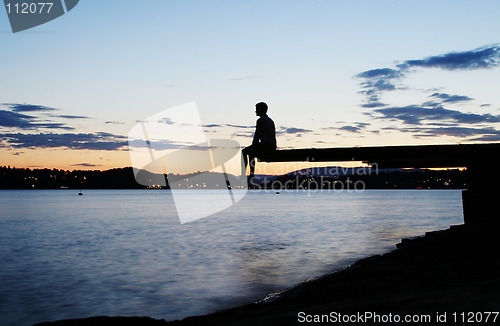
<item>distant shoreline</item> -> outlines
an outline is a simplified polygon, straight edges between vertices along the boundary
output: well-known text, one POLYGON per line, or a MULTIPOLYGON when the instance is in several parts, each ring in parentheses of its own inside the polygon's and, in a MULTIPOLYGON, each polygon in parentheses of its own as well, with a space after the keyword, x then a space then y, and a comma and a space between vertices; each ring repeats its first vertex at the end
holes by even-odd
MULTIPOLYGON (((281 175, 256 175, 252 185, 259 189, 328 189, 332 190, 357 189, 467 189, 467 182, 466 171, 457 169, 443 170, 411 169, 394 169, 371 171, 360 173, 357 168, 343 169, 336 167, 326 167, 319 170, 307 169, 281 175)), ((0 189, 146 189, 151 188, 170 189, 169 181, 173 187, 183 189, 227 189, 226 181, 221 183, 221 173, 213 172, 204 172, 204 184, 191 184, 189 180, 191 176, 197 174, 178 175, 174 174, 162 175, 141 171, 141 178, 158 182, 163 184, 142 185, 136 182, 134 171, 132 167, 112 169, 103 171, 97 170, 71 170, 14 168, 5 166, 0 168, 0 189)), ((227 173, 227 178, 231 181, 231 185, 247 186, 239 183, 237 177, 227 173)))

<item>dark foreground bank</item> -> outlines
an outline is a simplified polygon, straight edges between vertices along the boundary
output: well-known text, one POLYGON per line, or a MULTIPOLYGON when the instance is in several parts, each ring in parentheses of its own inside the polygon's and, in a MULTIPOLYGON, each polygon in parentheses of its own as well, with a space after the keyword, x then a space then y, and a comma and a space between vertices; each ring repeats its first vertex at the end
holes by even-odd
POLYGON ((97 317, 37 324, 37 326, 96 325, 278 325, 304 324, 308 321, 321 321, 336 324, 348 318, 361 324, 390 324, 400 318, 409 318, 430 324, 447 323, 456 325, 488 320, 488 324, 500 324, 500 316, 490 312, 500 312, 500 227, 496 225, 472 228, 461 225, 443 231, 431 232, 422 237, 402 241, 396 250, 386 254, 366 258, 343 270, 303 283, 276 296, 256 304, 251 304, 203 316, 188 317, 181 321, 169 322, 142 317, 97 317))

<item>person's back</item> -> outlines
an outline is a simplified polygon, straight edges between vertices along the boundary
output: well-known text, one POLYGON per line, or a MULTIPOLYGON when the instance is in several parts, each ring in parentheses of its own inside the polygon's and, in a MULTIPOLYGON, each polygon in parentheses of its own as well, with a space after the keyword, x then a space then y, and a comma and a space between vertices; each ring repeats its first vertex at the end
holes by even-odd
POLYGON ((253 143, 260 142, 276 150, 277 145, 276 138, 275 125, 272 119, 266 114, 264 114, 257 120, 256 129, 254 137, 253 143))

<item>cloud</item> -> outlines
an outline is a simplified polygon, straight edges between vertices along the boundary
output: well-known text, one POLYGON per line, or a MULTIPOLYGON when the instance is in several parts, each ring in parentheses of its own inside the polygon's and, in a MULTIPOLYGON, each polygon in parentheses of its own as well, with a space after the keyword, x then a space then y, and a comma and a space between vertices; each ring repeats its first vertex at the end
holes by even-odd
POLYGON ((312 130, 299 128, 293 127, 280 127, 280 130, 276 132, 277 135, 292 134, 299 135, 305 133, 312 132, 312 130))
MULTIPOLYGON (((202 126, 208 129, 218 128, 227 129, 235 129, 239 130, 244 129, 253 129, 253 130, 257 127, 253 126, 240 125, 232 124, 208 124, 202 126)), ((250 137, 252 137, 253 133, 251 132, 243 132, 233 131, 235 132, 231 135, 233 136, 250 137)), ((210 132, 210 129, 206 131, 210 132)))
POLYGON ((68 126, 63 123, 39 123, 36 117, 15 112, 3 110, 0 110, 0 127, 16 128, 23 129, 34 129, 39 128, 50 129, 54 129, 73 130, 74 128, 68 126))
POLYGON ((167 117, 163 117, 160 121, 157 122, 162 123, 166 123, 168 125, 172 125, 176 123, 171 119, 167 117))
POLYGON ((401 132, 412 133, 415 138, 425 137, 448 136, 464 138, 475 136, 481 136, 468 140, 491 140, 500 139, 500 131, 490 127, 486 128, 453 127, 428 128, 424 127, 425 128, 412 128, 400 129, 401 132))
POLYGON ((372 80, 365 82, 361 84, 362 86, 363 87, 369 90, 382 92, 385 91, 391 91, 396 89, 396 85, 392 83, 382 79, 377 79, 379 80, 372 80))
POLYGON ((387 106, 387 104, 380 102, 376 100, 376 101, 366 103, 361 105, 361 107, 367 108, 371 108, 387 106))
POLYGON ((47 113, 58 109, 40 105, 12 103, 2 104, 11 110, 0 110, 0 127, 13 129, 24 130, 21 132, 7 132, 0 135, 0 147, 9 148, 62 148, 78 150, 123 150, 128 144, 125 136, 117 135, 107 132, 81 133, 58 133, 48 132, 28 133, 28 130, 50 129, 73 130, 76 129, 64 123, 58 122, 53 122, 45 117, 74 120, 75 119, 91 119, 90 117, 79 115, 66 115, 64 114, 58 115, 47 113), (29 111, 33 114, 24 114, 29 111), (35 116, 37 112, 39 116, 35 116))
POLYGON ((239 133, 235 133, 231 135, 234 137, 242 137, 253 138, 253 133, 251 132, 241 132, 239 133))
POLYGON ((491 123, 500 122, 500 116, 487 114, 463 113, 459 111, 446 109, 441 106, 433 108, 424 107, 416 105, 410 105, 402 107, 390 107, 373 110, 382 116, 377 117, 381 119, 398 120, 402 120, 405 124, 416 125, 429 120, 436 120, 451 121, 459 123, 471 124, 484 123, 491 123))
POLYGON ((435 93, 430 96, 441 100, 442 103, 455 103, 457 102, 470 101, 474 99, 467 96, 461 95, 452 95, 445 93, 435 93))
POLYGON ((57 110, 57 109, 50 107, 39 105, 24 104, 12 103, 4 103, 4 105, 12 109, 12 111, 17 112, 23 112, 44 111, 52 111, 57 110))
POLYGON ((357 77, 362 78, 367 78, 371 79, 376 78, 382 78, 386 79, 399 78, 403 76, 402 72, 399 70, 397 70, 389 68, 381 68, 377 69, 374 69, 366 71, 363 72, 358 74, 357 77))
POLYGON ((301 128, 289 127, 291 128, 285 128, 284 133, 290 134, 305 133, 313 131, 311 130, 301 128))
POLYGON ((448 127, 455 127, 460 125, 457 123, 448 123, 438 122, 434 122, 432 123, 428 123, 424 124, 427 126, 431 126, 448 127))
POLYGON ((179 149, 194 148, 193 143, 189 142, 179 143, 180 142, 175 142, 168 140, 154 140, 149 142, 149 143, 142 139, 131 139, 127 142, 130 148, 146 148, 150 147, 152 149, 159 151, 174 149, 179 149))
POLYGON ((492 135, 483 135, 483 136, 470 139, 472 141, 500 141, 500 133, 492 135))
POLYGON ((121 125, 125 124, 125 123, 117 121, 106 121, 105 124, 116 124, 121 125))
POLYGON ((80 163, 71 165, 72 166, 89 167, 98 167, 103 165, 99 165, 88 163, 80 163))
POLYGON ((346 131, 354 133, 359 133, 364 129, 369 126, 370 126, 370 123, 359 122, 355 122, 356 125, 345 125, 341 127, 331 127, 321 128, 324 130, 337 130, 346 131))
POLYGON ((383 92, 395 90, 399 88, 392 80, 404 77, 404 75, 400 69, 382 68, 378 69, 374 69, 365 71, 356 75, 357 78, 362 78, 364 81, 360 84, 363 89, 360 93, 365 94, 368 103, 361 105, 364 107, 368 108, 384 106, 386 104, 380 103, 380 96, 383 92))
POLYGON ((31 125, 35 128, 55 129, 70 130, 74 130, 75 128, 65 125, 67 124, 61 123, 36 123, 31 125))
POLYGON ((5 127, 30 128, 31 124, 30 120, 34 119, 36 117, 31 116, 3 110, 0 110, 0 126, 5 127))
POLYGON ((67 115, 51 115, 49 116, 54 117, 68 119, 92 119, 89 117, 83 116, 67 115))
POLYGON ((124 149, 127 145, 126 137, 103 132, 98 132, 96 133, 68 133, 62 134, 46 133, 30 134, 12 133, 0 134, 0 139, 11 147, 18 148, 65 148, 77 150, 119 150, 124 149))
POLYGON ((255 128, 255 126, 249 126, 239 125, 229 124, 225 124, 225 126, 230 127, 241 129, 255 128))
POLYGON ((401 69, 407 69, 411 67, 436 68, 439 68, 447 70, 461 70, 484 69, 492 68, 498 66, 500 59, 500 48, 497 44, 493 46, 485 47, 470 51, 458 52, 452 52, 441 55, 428 57, 423 59, 415 60, 409 60, 398 66, 401 69))
POLYGON ((57 110, 57 109, 50 107, 39 105, 12 103, 4 103, 3 105, 11 109, 9 110, 0 110, 0 126, 4 127, 24 129, 39 129, 37 128, 51 129, 74 130, 75 128, 69 126, 64 123, 58 122, 51 122, 32 115, 23 114, 23 113, 30 112, 34 113, 41 112, 44 116, 48 116, 52 118, 75 119, 90 119, 90 117, 73 115, 56 115, 44 112, 57 110))
MULTIPOLYGON (((399 90, 408 89, 409 88, 400 82, 409 74, 415 72, 409 68, 435 68, 447 70, 464 70, 489 69, 497 67, 500 63, 500 45, 492 45, 468 51, 458 52, 451 52, 440 55, 426 57, 422 59, 414 60, 407 60, 393 68, 381 68, 368 70, 355 75, 355 77, 361 79, 360 85, 362 89, 359 93, 364 94, 365 98, 364 102, 360 106, 364 108, 379 108, 387 105, 381 101, 381 97, 385 92, 399 90)), ((426 102, 424 106, 438 106, 444 103, 456 103, 474 100, 472 98, 464 95, 453 95, 445 93, 435 93, 431 97, 436 101, 432 102, 426 102)))
POLYGON ((362 128, 360 128, 356 126, 352 126, 346 125, 347 126, 343 126, 338 129, 340 130, 347 131, 355 133, 359 133, 361 129, 362 128))

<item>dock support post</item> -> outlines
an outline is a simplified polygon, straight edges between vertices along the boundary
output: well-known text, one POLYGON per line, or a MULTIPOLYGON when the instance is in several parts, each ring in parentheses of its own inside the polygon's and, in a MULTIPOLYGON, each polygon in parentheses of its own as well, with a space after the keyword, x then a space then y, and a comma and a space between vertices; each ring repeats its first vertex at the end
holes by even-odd
POLYGON ((498 187, 500 186, 500 178, 498 174, 500 173, 498 162, 491 160, 486 160, 476 161, 470 164, 467 168, 467 175, 468 189, 462 192, 462 198, 464 219, 465 225, 474 226, 496 223, 500 223, 500 212, 499 208, 500 200, 500 192, 498 187))

